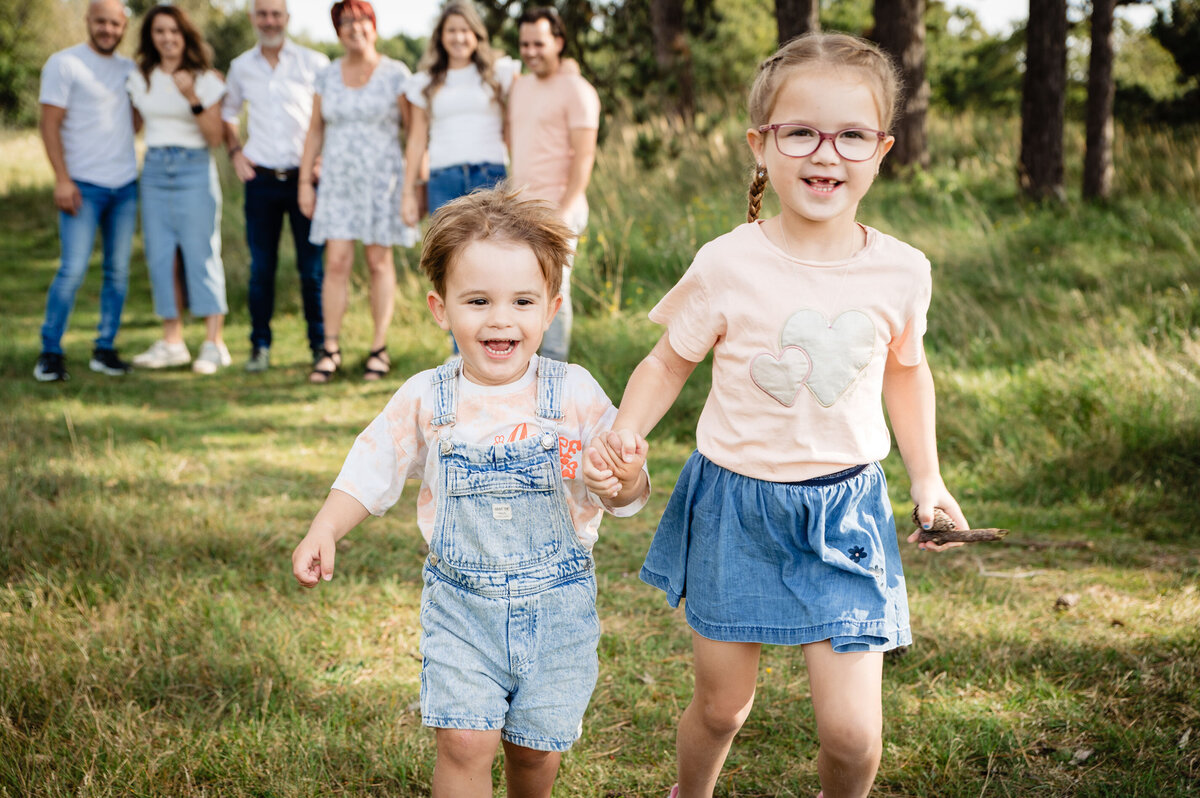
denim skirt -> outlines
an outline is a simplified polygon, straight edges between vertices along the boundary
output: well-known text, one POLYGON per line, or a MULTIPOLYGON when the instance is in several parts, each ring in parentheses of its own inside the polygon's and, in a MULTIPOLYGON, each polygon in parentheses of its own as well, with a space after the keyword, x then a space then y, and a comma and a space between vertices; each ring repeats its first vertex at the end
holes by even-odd
POLYGON ((906 593, 894 521, 883 472, 878 463, 856 466, 831 475, 795 483, 771 482, 748 477, 723 468, 694 451, 676 484, 640 574, 643 581, 666 592, 671 607, 684 597, 687 623, 704 638, 721 641, 796 645, 830 640, 835 652, 883 651, 912 643, 906 593))

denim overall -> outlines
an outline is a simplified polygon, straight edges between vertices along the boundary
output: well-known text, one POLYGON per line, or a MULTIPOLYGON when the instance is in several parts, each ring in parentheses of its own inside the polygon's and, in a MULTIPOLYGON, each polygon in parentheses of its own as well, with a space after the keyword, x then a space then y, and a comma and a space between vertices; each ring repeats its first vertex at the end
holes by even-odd
POLYGON ((581 733, 581 720, 597 680, 599 627, 595 606, 595 580, 592 556, 577 541, 562 482, 556 421, 561 419, 566 365, 557 361, 539 359, 536 414, 543 428, 523 440, 489 446, 454 439, 460 359, 455 359, 435 371, 434 382, 439 478, 435 526, 423 574, 421 703, 423 723, 433 727, 464 729, 501 729, 504 740, 538 750, 567 750, 581 733))

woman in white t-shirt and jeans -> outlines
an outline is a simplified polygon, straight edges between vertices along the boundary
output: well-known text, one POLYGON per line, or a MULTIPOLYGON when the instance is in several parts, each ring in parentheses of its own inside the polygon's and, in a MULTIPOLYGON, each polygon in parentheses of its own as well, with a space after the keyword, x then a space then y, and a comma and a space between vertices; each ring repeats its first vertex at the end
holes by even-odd
POLYGON ((183 338, 182 316, 185 304, 195 316, 205 318, 206 338, 192 367, 196 373, 211 374, 232 362, 222 337, 227 306, 220 234, 221 191, 210 148, 222 142, 223 134, 219 102, 225 92, 224 82, 211 67, 211 58, 199 32, 181 9, 159 4, 148 13, 142 25, 136 69, 126 83, 137 116, 144 125, 146 151, 140 183, 145 254, 151 280, 155 312, 163 319, 163 338, 132 359, 135 367, 156 368, 185 365, 192 360, 183 338))

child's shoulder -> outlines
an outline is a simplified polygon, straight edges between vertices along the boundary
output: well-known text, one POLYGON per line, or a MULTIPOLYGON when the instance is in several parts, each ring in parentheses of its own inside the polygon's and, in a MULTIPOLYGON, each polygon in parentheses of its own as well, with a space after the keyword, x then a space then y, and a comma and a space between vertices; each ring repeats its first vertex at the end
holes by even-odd
POLYGON ((916 268, 929 269, 929 261, 926 255, 919 249, 889 234, 865 225, 873 252, 892 261, 912 264, 916 268))

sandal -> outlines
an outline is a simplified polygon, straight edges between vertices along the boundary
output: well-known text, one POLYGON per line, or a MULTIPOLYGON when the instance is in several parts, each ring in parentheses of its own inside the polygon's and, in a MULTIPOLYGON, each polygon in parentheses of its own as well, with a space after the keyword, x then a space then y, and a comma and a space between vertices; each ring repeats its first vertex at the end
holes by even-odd
POLYGON ((364 364, 363 379, 367 381, 378 381, 388 374, 390 371, 391 362, 386 345, 376 350, 369 352, 364 364), (372 360, 384 367, 381 368, 371 367, 372 360))
POLYGON ((316 356, 308 379, 311 384, 326 384, 330 382, 336 372, 341 367, 342 359, 340 349, 331 351, 323 347, 316 356), (319 367, 327 360, 331 367, 319 367))

